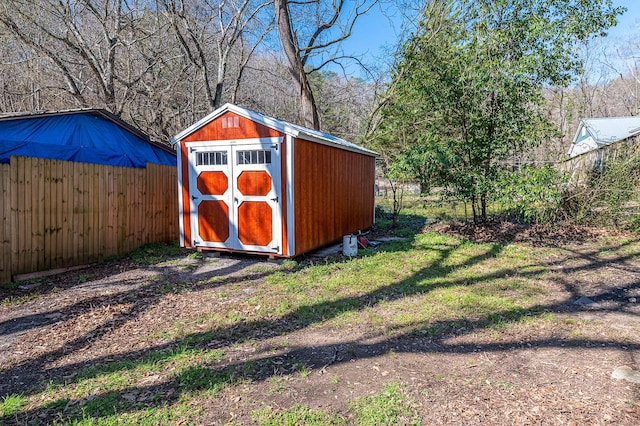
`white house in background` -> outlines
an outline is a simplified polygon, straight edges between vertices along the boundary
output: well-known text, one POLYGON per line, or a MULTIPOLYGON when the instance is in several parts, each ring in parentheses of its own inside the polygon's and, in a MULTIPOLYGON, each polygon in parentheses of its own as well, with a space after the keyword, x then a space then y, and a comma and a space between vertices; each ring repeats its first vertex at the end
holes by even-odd
POLYGON ((569 174, 569 184, 578 184, 587 180, 593 171, 601 170, 608 161, 629 157, 638 147, 640 140, 640 115, 631 117, 617 117, 582 119, 579 125, 573 141, 568 150, 566 160, 559 162, 559 168, 569 174))
POLYGON ((629 139, 640 134, 640 116, 633 116, 631 117, 621 117, 599 118, 582 119, 567 154, 570 159, 591 151, 597 150, 615 143, 629 139))

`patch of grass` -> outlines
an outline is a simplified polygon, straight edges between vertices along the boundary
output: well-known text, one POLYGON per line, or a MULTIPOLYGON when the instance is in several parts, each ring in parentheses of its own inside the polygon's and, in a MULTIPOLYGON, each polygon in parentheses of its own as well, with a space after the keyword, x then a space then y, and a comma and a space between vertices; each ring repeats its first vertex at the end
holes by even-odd
POLYGON ((324 425, 328 426, 335 425, 346 425, 346 420, 336 414, 320 410, 313 410, 303 405, 297 405, 285 410, 268 407, 252 412, 253 421, 261 426, 299 426, 306 425, 311 426, 315 425, 319 426, 324 425))
MULTIPOLYGON (((550 273, 543 262, 549 255, 558 260, 558 252, 516 245, 478 244, 443 235, 417 232, 418 216, 406 216, 401 224, 408 240, 388 242, 360 257, 351 259, 285 261, 277 266, 256 266, 250 270, 257 273, 269 271, 263 279, 250 282, 214 276, 207 281, 220 283, 208 289, 205 281, 198 283, 155 283, 161 293, 180 293, 192 286, 198 286, 200 300, 210 301, 215 308, 202 313, 188 313, 165 323, 149 335, 153 340, 163 338, 180 347, 170 350, 152 352, 138 358, 105 364, 83 370, 66 383, 54 383, 20 403, 45 413, 62 415, 64 408, 69 405, 60 421, 69 424, 162 424, 188 422, 193 410, 184 407, 198 406, 225 388, 253 380, 267 380, 265 395, 295 393, 287 381, 306 377, 311 384, 315 379, 306 365, 293 363, 291 357, 285 363, 262 359, 226 368, 215 364, 225 359, 224 351, 206 349, 214 339, 213 347, 224 346, 231 353, 248 348, 275 352, 288 347, 287 333, 302 331, 306 327, 348 333, 365 331, 379 337, 393 333, 401 338, 418 338, 472 337, 485 331, 499 337, 505 333, 504 328, 516 324, 517 332, 547 321, 564 325, 576 325, 538 307, 547 304, 545 284, 550 273), (143 402, 123 396, 150 383, 172 391, 170 399, 163 393, 143 402)), ((350 406, 349 424, 417 424, 417 412, 413 402, 399 385, 389 385, 376 395, 356 400, 350 406)), ((312 410, 304 406, 296 406, 286 410, 265 409, 253 413, 257 424, 342 424, 346 419, 330 412, 312 410)), ((130 255, 135 262, 152 263, 178 253, 181 261, 190 256, 177 247, 161 248, 147 246, 130 255)), ((328 378, 334 386, 342 382, 339 376, 328 378)), ((354 357, 356 350, 348 348, 347 353, 354 357)), ((436 379, 443 380, 448 376, 436 375, 436 379)), ((183 293, 175 299, 192 296, 183 293)), ((510 384, 497 384, 507 390, 510 384)))
POLYGON ((191 290, 194 286, 194 284, 188 281, 182 281, 178 282, 166 282, 160 285, 159 291, 161 294, 174 293, 179 293, 185 291, 191 290))
MULTIPOLYGON (((99 366, 90 367, 79 372, 75 379, 75 383, 64 386, 63 384, 50 383, 45 391, 45 401, 50 401, 54 398, 61 398, 82 399, 99 392, 120 391, 136 385, 137 382, 151 375, 161 375, 166 371, 178 369, 179 373, 193 366, 220 361, 224 356, 224 351, 218 349, 214 350, 192 349, 185 347, 180 347, 172 350, 153 352, 138 360, 126 360, 114 362, 99 366)), ((168 381, 169 377, 163 379, 168 381)))
MULTIPOLYGON (((305 266, 288 273, 277 272, 267 277, 268 291, 260 290, 258 294, 266 311, 294 319, 302 324, 329 322, 336 329, 357 324, 378 329, 382 332, 409 327, 415 330, 427 329, 429 334, 439 336, 446 330, 430 326, 436 322, 451 324, 448 328, 465 327, 468 319, 476 321, 479 326, 523 320, 520 311, 534 304, 537 296, 544 293, 529 277, 510 276, 532 263, 531 249, 527 251, 528 256, 512 247, 505 251, 500 244, 477 244, 438 234, 424 233, 404 241, 386 243, 370 256, 342 261, 313 264, 310 260, 305 266), (496 312, 501 316, 487 318, 496 312)), ((230 312, 226 323, 241 321, 241 314, 230 312)), ((533 277, 544 274, 544 268, 529 271, 533 277)))
POLYGON ((23 406, 26 402, 25 396, 14 394, 8 395, 2 398, 2 402, 0 402, 0 413, 3 417, 7 417, 15 415, 23 406))
MULTIPOLYGON (((193 259, 197 259, 202 257, 202 254, 196 251, 191 251, 186 257, 186 258, 193 259)), ((210 259, 211 262, 215 262, 218 260, 212 259, 210 259)), ((177 245, 177 242, 176 243, 177 245)))
POLYGON ((129 253, 127 257, 136 263, 146 265, 158 263, 164 260, 168 257, 176 256, 185 253, 185 249, 180 247, 177 241, 170 243, 153 243, 138 248, 129 253))
POLYGON ((113 389, 120 389, 126 387, 132 383, 136 374, 126 370, 117 370, 99 376, 93 380, 84 380, 80 382, 76 388, 76 391, 83 395, 92 393, 109 391, 113 389))
POLYGON ((281 263, 280 268, 280 270, 287 271, 292 271, 298 268, 299 267, 299 263, 295 260, 291 259, 286 259, 281 263))
POLYGON ((286 300, 281 300, 275 309, 276 314, 281 316, 288 312, 290 310, 291 306, 290 302, 286 300))
POLYGON ((287 389, 286 380, 281 376, 272 376, 268 379, 269 383, 269 388, 268 393, 271 395, 275 394, 279 394, 283 392, 287 389))
POLYGON ((40 398, 40 410, 59 415, 71 400, 71 407, 62 422, 66 424, 91 425, 144 424, 166 424, 164 420, 191 418, 193 411, 180 414, 181 408, 164 406, 162 397, 147 399, 140 405, 123 397, 124 394, 137 387, 137 382, 153 374, 162 376, 165 371, 178 370, 173 376, 167 376, 159 380, 175 383, 175 388, 183 393, 182 398, 186 401, 192 400, 199 393, 210 396, 214 396, 227 385, 239 382, 240 378, 234 369, 226 369, 219 371, 202 366, 209 363, 220 361, 224 355, 223 350, 206 350, 181 347, 173 350, 151 353, 141 360, 126 360, 88 368, 80 372, 75 378, 76 384, 66 385, 51 383, 40 398))
POLYGON ((303 363, 296 363, 295 365, 295 369, 301 378, 306 378, 310 375, 311 370, 308 366, 303 363))
POLYGON ((227 386, 233 384, 235 381, 234 369, 228 368, 220 370, 199 366, 190 366, 178 374, 175 380, 179 388, 186 392, 201 391, 207 391, 209 396, 214 396, 227 386))
POLYGON ((420 420, 417 411, 413 407, 413 403, 401 390, 398 384, 389 384, 379 394, 371 396, 364 397, 353 402, 350 407, 354 415, 354 423, 360 425, 369 425, 373 426, 380 425, 420 425, 420 420))
POLYGON ((553 322, 557 320, 557 316, 555 313, 551 312, 543 312, 539 314, 539 316, 540 320, 549 322, 553 322))
MULTIPOLYGON (((472 322, 478 327, 499 327, 532 316, 526 312, 528 298, 522 298, 529 286, 525 278, 504 279, 493 271, 505 264, 514 269, 528 261, 521 251, 511 247, 503 251, 499 245, 475 244, 436 234, 418 234, 412 239, 382 246, 381 250, 366 257, 336 262, 291 264, 289 271, 278 270, 267 277, 268 286, 256 288, 257 292, 252 298, 216 313, 205 321, 212 327, 229 327, 247 321, 247 312, 252 319, 262 320, 266 316, 288 317, 302 325, 330 321, 334 327, 356 324, 411 332, 411 328, 421 335, 441 337, 458 329, 463 330, 472 322), (259 301, 262 307, 259 311, 251 308, 259 301)), ((229 371, 219 372, 202 365, 202 356, 193 356, 187 363, 187 370, 179 369, 177 374, 183 390, 193 390, 223 387, 230 382, 229 371)), ((183 338, 186 346, 199 345, 212 338, 216 333, 192 334, 191 325, 183 323, 179 328, 168 334, 173 338, 183 338)), ((106 390, 121 387, 145 369, 138 363, 137 372, 103 378, 112 382, 98 388, 106 390)), ((163 287, 164 291, 180 291, 174 285, 163 287)), ((218 294, 225 295, 234 288, 230 287, 218 294)))
POLYGON ((41 295, 34 293, 21 296, 11 296, 2 300, 2 306, 15 306, 23 304, 36 299, 41 295))
POLYGON ((8 282, 10 283, 6 283, 0 284, 0 290, 3 289, 12 289, 16 288, 20 285, 22 285, 18 282, 8 282))
POLYGON ((97 426, 151 426, 175 424, 191 424, 190 420, 197 418, 201 414, 201 410, 196 408, 191 404, 184 403, 171 405, 163 405, 158 407, 137 409, 131 408, 126 411, 115 412, 114 414, 101 416, 92 416, 86 409, 82 411, 77 415, 70 415, 64 416, 60 415, 58 420, 54 421, 52 425, 97 426))
MULTIPOLYGON (((403 208, 401 212, 400 223, 402 226, 402 219, 406 220, 411 217, 426 218, 437 218, 441 220, 459 220, 468 218, 472 215, 470 206, 465 210, 465 204, 461 202, 455 202, 443 201, 438 194, 421 195, 405 193, 403 197, 403 208)), ((389 192, 389 197, 380 196, 376 197, 376 205, 382 207, 385 211, 390 212, 393 200, 389 192)), ((376 224, 383 222, 388 221, 390 226, 390 220, 381 219, 376 219, 376 224)), ((496 210, 496 206, 492 204, 488 209, 492 212, 496 210)))
POLYGON ((500 388, 505 391, 507 391, 511 390, 514 386, 512 383, 504 381, 501 381, 496 383, 496 386, 500 388))
POLYGON ((84 283, 90 280, 93 276, 93 274, 85 273, 86 274, 81 274, 78 279, 79 283, 84 283))
POLYGON ((48 402, 42 405, 40 409, 46 412, 57 413, 62 412, 67 405, 71 400, 67 398, 62 398, 60 399, 56 399, 48 402))
POLYGON ((256 274, 264 274, 269 273, 275 271, 278 266, 274 264, 264 263, 257 263, 247 267, 245 270, 246 272, 256 274))
POLYGON ((109 391, 107 392, 96 396, 92 398, 88 398, 88 400, 82 408, 82 412, 87 415, 93 417, 97 417, 112 416, 127 409, 131 406, 131 403, 122 397, 118 391, 109 391))

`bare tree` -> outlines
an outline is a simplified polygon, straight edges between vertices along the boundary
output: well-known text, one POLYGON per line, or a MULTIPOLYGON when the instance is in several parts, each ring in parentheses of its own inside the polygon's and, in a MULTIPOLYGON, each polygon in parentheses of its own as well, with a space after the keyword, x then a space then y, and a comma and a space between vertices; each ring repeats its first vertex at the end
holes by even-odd
POLYGON ((270 30, 270 23, 261 21, 267 14, 263 13, 265 8, 272 3, 268 0, 205 0, 198 2, 185 2, 181 0, 161 0, 162 5, 169 15, 175 33, 189 62, 198 69, 203 80, 205 92, 210 108, 218 108, 222 102, 224 85, 231 51, 238 44, 243 44, 240 48, 244 54, 250 55, 261 41, 264 34, 270 30), (215 46, 215 53, 211 55, 208 48, 209 44, 215 46), (249 36, 250 30, 259 32, 253 37, 249 36), (251 44, 248 50, 244 49, 244 43, 251 44), (214 74, 212 68, 217 69, 214 74))
POLYGON ((605 98, 608 109, 618 115, 640 115, 640 66, 640 44, 636 33, 608 45, 606 53, 603 57, 603 62, 614 78, 610 78, 608 83, 604 86, 603 91, 606 95, 605 98))
POLYGON ((30 49, 14 41, 10 35, 2 32, 0 28, 0 112, 13 112, 42 109, 42 86, 48 74, 45 61, 39 61, 31 55, 30 49))
MULTIPOLYGON (((295 122, 300 122, 302 107, 299 88, 290 82, 290 63, 281 52, 270 0, 196 0, 189 2, 178 0, 5 0, 0 6, 0 112, 82 107, 105 108, 134 124, 157 139, 167 141, 171 135, 194 122, 226 99, 295 122)), ((356 139, 371 98, 371 82, 319 71, 324 65, 347 58, 339 49, 340 42, 350 35, 355 20, 380 0, 360 0, 353 2, 324 0, 305 2, 288 2, 292 35, 296 43, 303 41, 296 49, 311 99, 315 90, 324 107, 314 114, 327 125, 327 129, 348 139, 356 139)))
POLYGON ((358 0, 350 3, 343 0, 324 0, 306 1, 274 0, 275 11, 278 30, 287 62, 289 71, 299 95, 302 109, 304 125, 311 128, 320 129, 320 120, 312 89, 310 85, 308 75, 323 68, 327 63, 338 62, 346 57, 339 52, 339 44, 351 35, 354 25, 359 17, 368 12, 379 0, 358 0), (310 63, 312 58, 318 60, 314 64, 310 63))
POLYGON ((274 51, 260 51, 253 56, 245 68, 243 82, 240 86, 237 95, 237 102, 249 108, 292 122, 299 122, 300 116, 299 100, 296 90, 291 83, 287 65, 282 57, 274 51))
POLYGON ((330 71, 311 74, 311 83, 318 99, 318 110, 323 126, 323 130, 336 136, 352 141, 357 141, 361 136, 366 125, 366 121, 373 106, 375 89, 375 84, 351 77, 345 77, 335 72, 330 71))
POLYGON ((240 53, 237 59, 237 70, 235 76, 231 98, 232 103, 237 103, 238 94, 244 74, 257 48, 262 45, 267 36, 272 32, 275 21, 271 15, 267 25, 264 26, 261 32, 256 39, 254 31, 253 36, 249 37, 244 36, 239 39, 240 48, 238 49, 240 53), (245 38, 250 41, 246 43, 245 38))
POLYGON ((124 1, 120 0, 69 0, 47 1, 5 0, 0 6, 0 23, 17 39, 39 56, 48 59, 58 70, 66 84, 66 90, 80 106, 91 106, 97 104, 119 115, 127 99, 136 94, 133 89, 156 63, 156 57, 147 57, 147 62, 142 66, 131 66, 134 59, 141 59, 133 47, 150 36, 149 32, 138 32, 138 21, 144 18, 152 9, 145 0, 124 1))
POLYGON ((638 115, 638 94, 640 86, 639 70, 640 60, 640 46, 637 42, 637 36, 633 35, 624 40, 593 39, 581 46, 581 57, 584 63, 583 70, 577 76, 575 85, 569 88, 547 88, 544 94, 547 100, 547 114, 559 131, 558 137, 551 141, 546 141, 531 154, 537 161, 550 161, 562 158, 570 145, 581 118, 624 116, 638 115))

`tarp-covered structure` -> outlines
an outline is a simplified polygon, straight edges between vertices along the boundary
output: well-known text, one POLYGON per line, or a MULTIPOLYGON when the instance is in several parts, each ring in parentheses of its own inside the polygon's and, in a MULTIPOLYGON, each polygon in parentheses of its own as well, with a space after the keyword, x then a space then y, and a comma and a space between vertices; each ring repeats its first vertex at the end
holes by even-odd
POLYGON ((107 111, 98 109, 87 109, 59 112, 8 116, 0 117, 0 163, 9 163, 11 155, 137 168, 145 168, 147 162, 161 165, 176 166, 176 154, 170 147, 150 141, 147 135, 107 111))

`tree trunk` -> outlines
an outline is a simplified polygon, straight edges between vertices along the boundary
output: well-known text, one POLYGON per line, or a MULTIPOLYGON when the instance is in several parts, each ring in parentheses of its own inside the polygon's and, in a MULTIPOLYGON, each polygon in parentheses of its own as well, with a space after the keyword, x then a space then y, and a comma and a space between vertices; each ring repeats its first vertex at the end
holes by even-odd
POLYGON ((477 224, 478 222, 477 206, 476 199, 475 195, 472 195, 471 200, 472 212, 473 216, 473 220, 474 224, 477 224))
POLYGON ((420 194, 424 195, 428 194, 430 190, 430 186, 428 181, 424 180, 420 180, 419 182, 420 188, 420 194))
POLYGON ((300 57, 291 27, 291 23, 288 8, 288 0, 274 0, 279 35, 282 42, 285 55, 287 59, 289 71, 299 92, 304 122, 304 126, 314 129, 319 130, 320 126, 319 117, 311 88, 307 76, 304 69, 304 65, 300 57))
POLYGON ((220 107, 222 103, 224 83, 227 68, 228 54, 227 54, 229 47, 224 47, 218 44, 218 48, 219 52, 218 57, 218 66, 217 73, 214 96, 213 101, 213 108, 216 109, 220 107))

